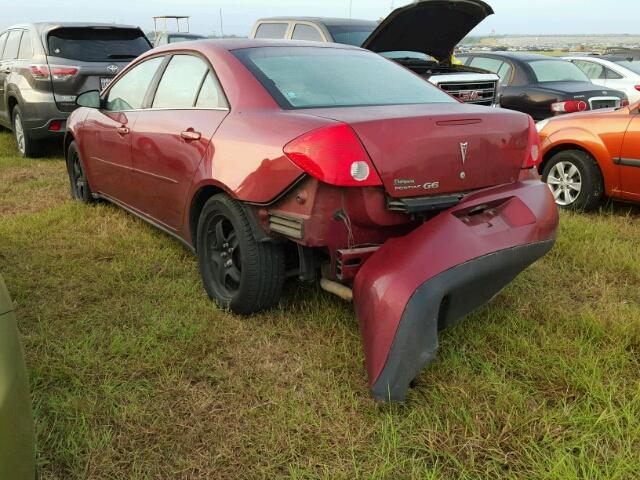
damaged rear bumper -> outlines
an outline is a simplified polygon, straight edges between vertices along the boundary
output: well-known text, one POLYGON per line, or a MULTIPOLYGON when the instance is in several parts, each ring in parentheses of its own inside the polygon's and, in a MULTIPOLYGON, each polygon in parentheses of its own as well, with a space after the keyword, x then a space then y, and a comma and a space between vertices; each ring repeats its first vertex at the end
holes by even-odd
POLYGON ((376 399, 396 401, 404 400, 410 383, 435 355, 438 347, 438 330, 448 327, 487 302, 523 270, 547 253, 553 247, 558 221, 557 209, 547 185, 533 180, 487 190, 469 196, 461 203, 430 220, 406 236, 389 240, 365 262, 355 278, 354 287, 354 301, 362 333, 371 392, 376 399))

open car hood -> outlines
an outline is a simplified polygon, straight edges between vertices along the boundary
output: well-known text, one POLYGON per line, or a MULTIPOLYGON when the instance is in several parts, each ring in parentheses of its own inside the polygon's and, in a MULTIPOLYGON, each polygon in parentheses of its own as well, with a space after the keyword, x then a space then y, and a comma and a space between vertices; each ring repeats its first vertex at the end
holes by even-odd
POLYGON ((442 63, 449 61, 456 45, 472 30, 486 18, 494 13, 491 7, 482 0, 418 0, 410 4, 395 10, 388 16, 381 23, 365 41, 361 47, 377 52, 406 51, 419 52, 433 57, 442 63))

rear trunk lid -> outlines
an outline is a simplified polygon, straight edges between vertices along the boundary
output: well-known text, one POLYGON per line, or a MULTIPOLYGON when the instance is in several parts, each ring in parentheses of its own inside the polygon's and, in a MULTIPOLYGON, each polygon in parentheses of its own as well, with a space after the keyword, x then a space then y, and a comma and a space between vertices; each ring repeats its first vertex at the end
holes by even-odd
POLYGON ((482 0, 418 0, 395 10, 384 19, 362 45, 363 48, 378 52, 408 51, 424 53, 433 57, 442 62, 449 62, 455 47, 464 37, 487 17, 494 13, 491 7, 482 0))
POLYGON ((74 109, 76 96, 88 90, 101 90, 131 61, 152 47, 141 30, 137 28, 109 27, 101 26, 99 27, 62 27, 51 30, 46 35, 47 60, 49 67, 60 66, 78 69, 77 73, 59 78, 52 76, 51 81, 55 99, 58 106, 62 111, 70 111, 74 109))
POLYGON ((312 109, 304 112, 349 124, 360 138, 383 182, 385 190, 389 196, 396 198, 464 193, 486 187, 515 182, 527 155, 529 124, 527 116, 514 112, 446 103, 446 105, 411 105, 353 108, 312 109))

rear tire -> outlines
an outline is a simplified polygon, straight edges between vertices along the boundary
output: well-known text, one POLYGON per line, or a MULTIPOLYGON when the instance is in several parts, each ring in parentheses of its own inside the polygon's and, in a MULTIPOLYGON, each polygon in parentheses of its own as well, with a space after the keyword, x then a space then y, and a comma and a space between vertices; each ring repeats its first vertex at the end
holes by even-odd
POLYGON ((86 175, 84 165, 75 141, 69 145, 67 152, 67 169, 69 177, 71 194, 72 198, 86 204, 91 203, 95 201, 86 175))
POLYGON ((579 211, 590 211, 599 207, 602 201, 604 189, 601 171, 595 159, 589 154, 581 150, 565 150, 554 155, 545 166, 542 173, 542 179, 550 188, 559 207, 579 211))
POLYGON ((222 307, 242 315, 250 315, 270 308, 276 305, 280 298, 285 275, 284 256, 281 246, 270 242, 257 242, 253 234, 249 220, 242 206, 235 200, 224 194, 216 194, 205 203, 199 218, 196 243, 199 265, 204 287, 209 297, 222 307))
POLYGON ((23 116, 19 106, 15 106, 12 113, 12 121, 14 136, 19 154, 24 158, 34 158, 40 156, 42 152, 42 145, 37 141, 33 139, 28 130, 25 129, 23 121, 23 116))

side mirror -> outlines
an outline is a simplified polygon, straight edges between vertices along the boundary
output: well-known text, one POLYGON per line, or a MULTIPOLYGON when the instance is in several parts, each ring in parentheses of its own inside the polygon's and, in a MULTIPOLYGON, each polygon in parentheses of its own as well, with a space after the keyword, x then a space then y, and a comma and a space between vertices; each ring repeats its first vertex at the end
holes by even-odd
POLYGON ((98 109, 101 107, 101 103, 100 92, 97 90, 92 90, 83 93, 76 98, 76 103, 78 106, 98 109))

